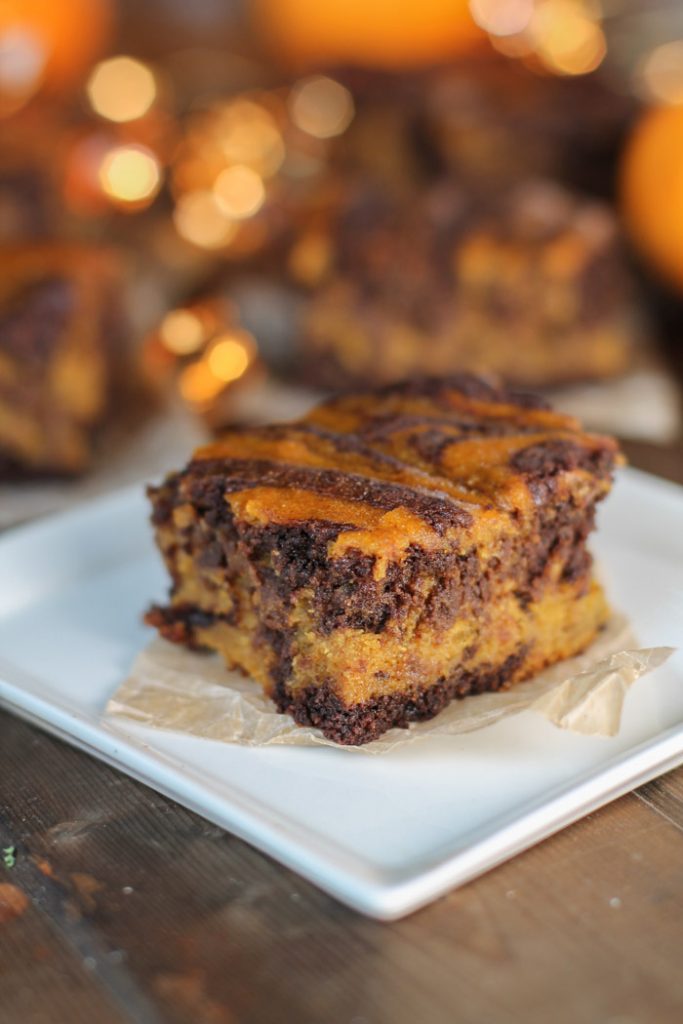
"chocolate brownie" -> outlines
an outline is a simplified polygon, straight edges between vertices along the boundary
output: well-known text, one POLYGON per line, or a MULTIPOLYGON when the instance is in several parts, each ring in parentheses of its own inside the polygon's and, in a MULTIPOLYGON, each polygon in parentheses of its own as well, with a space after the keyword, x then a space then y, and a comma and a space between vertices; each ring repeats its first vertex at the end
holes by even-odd
POLYGON ((398 381, 419 373, 443 375, 458 371, 497 372, 512 384, 533 387, 612 377, 629 368, 642 328, 633 310, 633 283, 622 254, 614 214, 600 201, 582 199, 552 182, 531 181, 479 206, 457 183, 444 181, 406 202, 365 184, 350 187, 316 210, 290 249, 289 272, 306 295, 301 316, 301 360, 311 383, 336 389, 398 381))
POLYGON ((588 646, 609 615, 602 589, 593 577, 586 539, 593 527, 595 504, 608 493, 619 450, 612 439, 583 433, 575 420, 487 379, 463 375, 446 380, 426 380, 348 396, 322 404, 302 420, 287 425, 232 431, 195 453, 187 467, 149 490, 156 538, 172 580, 168 604, 151 608, 146 620, 173 642, 220 652, 229 666, 241 669, 262 684, 279 709, 342 744, 363 744, 390 728, 435 715, 451 699, 508 686, 588 646))

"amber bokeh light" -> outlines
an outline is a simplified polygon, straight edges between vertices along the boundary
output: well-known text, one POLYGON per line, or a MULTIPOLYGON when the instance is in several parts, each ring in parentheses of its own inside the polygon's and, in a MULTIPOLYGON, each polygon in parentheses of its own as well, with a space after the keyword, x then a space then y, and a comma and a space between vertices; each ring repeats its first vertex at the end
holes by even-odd
POLYGON ((354 103, 350 92, 344 86, 330 78, 318 75, 307 78, 295 84, 288 99, 288 105, 293 122, 300 129, 316 138, 326 139, 342 134, 350 124, 354 115, 354 103))
POLYGON ((182 356, 193 354, 201 348, 206 338, 206 327, 199 315, 188 309, 176 309, 166 314, 159 328, 159 334, 162 345, 173 355, 182 356))
POLYGON ((226 215, 213 192, 209 190, 196 190, 185 194, 178 199, 174 212, 174 222, 179 235, 185 240, 200 248, 211 249, 221 249, 230 243, 237 230, 235 222, 226 215))
POLYGON ((263 181, 256 171, 243 164, 237 164, 223 169, 216 179, 213 190, 216 201, 224 212, 226 216, 241 219, 254 215, 261 207, 265 200, 266 194, 263 181))
POLYGON ((144 347, 144 365, 149 378, 155 387, 167 388, 173 386, 184 403, 212 423, 213 416, 229 418, 232 390, 263 372, 256 338, 241 325, 236 307, 225 298, 213 297, 170 310, 162 319, 157 329, 147 337, 144 347))
POLYGON ((607 53, 607 46, 602 24, 602 9, 597 0, 470 0, 471 11, 478 24, 489 33, 490 39, 496 49, 510 57, 524 59, 534 68, 562 76, 586 75, 600 66, 607 53))
POLYGON ((232 382, 242 376, 250 364, 255 348, 252 338, 247 332, 239 331, 232 331, 218 336, 213 342, 207 356, 207 362, 210 369, 216 378, 226 383, 232 382))
POLYGON ((104 192, 114 204, 124 209, 142 204, 146 205, 156 196, 161 184, 161 173, 158 160, 150 150, 140 145, 121 145, 113 148, 105 157, 100 168, 99 177, 104 192))
POLYGON ((353 120, 355 109, 350 90, 326 75, 311 75, 286 86, 247 91, 191 113, 170 168, 171 193, 175 201, 173 219, 179 236, 197 248, 217 251, 231 260, 256 252, 271 240, 283 222, 277 211, 301 189, 301 183, 315 178, 325 170, 331 140, 345 131, 353 120))
POLYGON ((683 39, 669 42, 656 47, 642 58, 636 73, 636 86, 643 99, 660 103, 683 103, 683 39))
POLYGON ((92 108, 103 118, 119 123, 135 120, 144 116, 149 110, 156 99, 157 89, 154 74, 148 66, 140 61, 122 54, 103 61, 94 68, 86 85, 87 94, 92 108))

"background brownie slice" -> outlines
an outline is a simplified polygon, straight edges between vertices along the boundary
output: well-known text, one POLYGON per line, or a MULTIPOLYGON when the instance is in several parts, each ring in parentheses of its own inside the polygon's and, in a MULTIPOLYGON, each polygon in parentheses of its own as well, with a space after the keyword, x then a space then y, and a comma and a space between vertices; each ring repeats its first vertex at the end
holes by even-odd
POLYGON ((609 614, 601 589, 593 579, 585 539, 592 528, 595 503, 607 493, 618 450, 611 439, 583 434, 575 421, 479 378, 463 376, 451 380, 419 382, 330 401, 296 424, 231 433, 196 453, 189 466, 150 491, 157 539, 173 581, 169 604, 149 611, 147 618, 169 640, 220 651, 228 665, 243 669, 264 685, 280 709, 342 743, 364 743, 391 727, 436 714, 450 699, 507 685, 587 647, 609 614))
POLYGON ((117 288, 117 266, 111 254, 97 247, 45 244, 5 247, 0 252, 3 272, 0 281, 0 475, 75 474, 87 469, 97 428, 105 416, 111 397, 115 350, 121 325, 117 288))
POLYGON ((477 199, 454 180, 442 182, 405 198, 363 183, 348 181, 313 210, 290 249, 289 272, 307 296, 301 315, 301 356, 299 362, 313 383, 334 389, 386 384, 420 374, 447 375, 457 370, 494 371, 513 384, 534 387, 616 376, 631 367, 643 325, 633 312, 634 284, 626 264, 613 215, 604 203, 580 197, 557 184, 540 180, 525 182, 499 195, 477 199))

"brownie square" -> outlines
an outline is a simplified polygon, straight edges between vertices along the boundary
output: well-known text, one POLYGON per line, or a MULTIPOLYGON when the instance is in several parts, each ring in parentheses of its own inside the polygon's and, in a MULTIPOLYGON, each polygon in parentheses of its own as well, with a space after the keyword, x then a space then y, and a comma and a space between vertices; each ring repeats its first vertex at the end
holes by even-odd
POLYGON ((433 716, 452 699, 505 687, 587 647, 609 617, 602 588, 593 577, 586 539, 593 526, 595 503, 607 494, 619 450, 612 439, 582 433, 576 421, 481 378, 462 376, 445 381, 425 381, 349 396, 322 404, 303 420, 287 425, 232 431, 196 453, 187 467, 150 490, 156 538, 172 580, 168 604, 151 608, 146 619, 169 641, 220 652, 228 666, 241 669, 260 682, 280 710, 342 744, 363 744, 390 728, 433 716))

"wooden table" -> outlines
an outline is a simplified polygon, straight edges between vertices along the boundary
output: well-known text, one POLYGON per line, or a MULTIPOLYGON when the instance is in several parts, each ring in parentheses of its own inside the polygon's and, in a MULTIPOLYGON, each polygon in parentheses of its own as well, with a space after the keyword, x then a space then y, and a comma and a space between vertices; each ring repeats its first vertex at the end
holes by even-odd
MULTIPOLYGON (((678 1024, 683 1020, 683 768, 645 786, 409 918, 387 926, 355 914, 235 838, 128 778, 5 714, 0 714, 0 848, 16 847, 16 864, 0 870, 0 1024, 152 1024, 166 1021, 181 1024, 509 1024, 678 1024)), ((683 444, 666 448, 636 444, 626 446, 633 463, 683 482, 683 444)))

